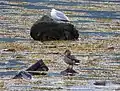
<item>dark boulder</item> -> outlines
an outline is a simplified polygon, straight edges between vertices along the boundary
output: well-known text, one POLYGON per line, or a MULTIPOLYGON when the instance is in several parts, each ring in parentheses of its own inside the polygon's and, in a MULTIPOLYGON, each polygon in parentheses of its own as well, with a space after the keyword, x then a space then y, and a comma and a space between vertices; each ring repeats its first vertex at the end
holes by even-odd
POLYGON ((44 16, 39 20, 35 22, 31 28, 30 35, 34 40, 44 41, 57 40, 74 40, 78 39, 79 36, 78 31, 74 26, 75 25, 73 25, 69 23, 59 23, 55 21, 50 17, 45 15, 46 16, 44 16))
POLYGON ((27 69, 26 71, 29 71, 27 72, 33 75, 40 75, 38 74, 44 75, 46 73, 39 73, 35 71, 48 71, 49 69, 45 64, 42 59, 38 61, 27 69))

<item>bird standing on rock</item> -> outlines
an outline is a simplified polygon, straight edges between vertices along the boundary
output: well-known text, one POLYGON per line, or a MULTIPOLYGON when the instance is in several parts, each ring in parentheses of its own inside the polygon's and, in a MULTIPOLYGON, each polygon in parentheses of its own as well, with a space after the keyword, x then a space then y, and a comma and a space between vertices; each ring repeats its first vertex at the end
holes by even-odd
POLYGON ((68 64, 69 66, 67 67, 73 69, 73 65, 78 65, 80 62, 80 60, 76 59, 74 55, 71 55, 71 51, 70 50, 66 50, 64 53, 65 57, 64 55, 64 62, 68 64))
POLYGON ((68 17, 62 12, 57 10, 53 8, 51 11, 51 16, 54 20, 67 22, 69 21, 68 17))

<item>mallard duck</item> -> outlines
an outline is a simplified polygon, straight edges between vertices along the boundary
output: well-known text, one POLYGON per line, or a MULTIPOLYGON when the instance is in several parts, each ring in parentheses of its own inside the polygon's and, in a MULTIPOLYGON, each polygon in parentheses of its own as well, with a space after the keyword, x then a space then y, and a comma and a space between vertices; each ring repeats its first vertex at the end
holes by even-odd
POLYGON ((64 62, 68 64, 69 66, 68 67, 72 66, 70 67, 73 68, 73 65, 78 65, 80 62, 80 60, 76 59, 74 55, 71 55, 71 51, 70 50, 66 50, 64 53, 64 62))

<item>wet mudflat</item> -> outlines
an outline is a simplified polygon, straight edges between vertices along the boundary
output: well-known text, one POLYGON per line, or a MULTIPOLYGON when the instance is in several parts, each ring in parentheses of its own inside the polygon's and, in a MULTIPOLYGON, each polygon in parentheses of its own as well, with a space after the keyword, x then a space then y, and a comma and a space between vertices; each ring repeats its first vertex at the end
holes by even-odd
POLYGON ((0 3, 0 90, 27 90, 33 91, 38 90, 49 91, 47 90, 54 91, 115 91, 119 91, 120 89, 120 30, 120 13, 119 9, 120 7, 120 1, 105 0, 73 0, 24 0, 1 0, 0 3), (79 40, 75 41, 45 41, 47 42, 34 41, 30 36, 30 29, 32 25, 38 19, 44 14, 49 14, 52 7, 62 11, 70 18, 72 24, 74 24, 79 31, 80 35, 79 40), (47 75, 39 75, 33 76, 33 80, 13 79, 10 78, 14 77, 20 70, 25 70, 31 65, 39 60, 39 59, 43 59, 45 63, 50 69, 47 73, 47 75), (70 49, 77 58, 81 60, 79 65, 73 68, 79 73, 74 76, 63 76, 59 73, 67 68, 67 64, 64 63, 62 55, 66 49, 70 49), (94 85, 93 83, 96 81, 108 81, 105 86, 94 85))

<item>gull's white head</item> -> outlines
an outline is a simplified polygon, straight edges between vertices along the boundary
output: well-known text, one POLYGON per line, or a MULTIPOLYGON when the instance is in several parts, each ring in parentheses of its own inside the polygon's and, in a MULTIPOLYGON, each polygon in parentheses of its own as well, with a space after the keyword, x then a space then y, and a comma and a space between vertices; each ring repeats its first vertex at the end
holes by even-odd
POLYGON ((51 11, 52 12, 56 11, 53 7, 51 11))
POLYGON ((63 21, 69 21, 68 17, 62 12, 57 10, 53 8, 51 11, 51 17, 56 20, 63 21))

